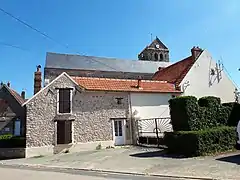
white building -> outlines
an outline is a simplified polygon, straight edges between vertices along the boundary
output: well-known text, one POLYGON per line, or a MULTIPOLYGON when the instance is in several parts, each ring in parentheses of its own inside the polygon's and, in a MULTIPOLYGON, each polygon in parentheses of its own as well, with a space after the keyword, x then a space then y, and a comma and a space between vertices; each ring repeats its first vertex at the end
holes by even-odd
POLYGON ((165 68, 160 69, 153 77, 154 80, 164 80, 175 84, 177 88, 183 92, 182 96, 183 95, 191 95, 200 98, 206 96, 215 96, 221 98, 222 103, 229 102, 234 102, 236 98, 236 87, 233 82, 232 82, 224 71, 224 68, 222 64, 215 61, 207 50, 203 50, 197 47, 191 49, 192 55, 176 63, 165 68))

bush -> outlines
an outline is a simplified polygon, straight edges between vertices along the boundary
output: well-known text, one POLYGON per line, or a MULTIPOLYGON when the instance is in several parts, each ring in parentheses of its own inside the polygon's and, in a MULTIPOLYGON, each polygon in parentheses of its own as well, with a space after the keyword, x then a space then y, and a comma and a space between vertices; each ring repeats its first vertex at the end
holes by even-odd
POLYGON ((192 96, 180 96, 169 100, 170 108, 171 121, 173 128, 174 131, 186 130, 187 131, 192 129, 193 122, 198 120, 199 118, 199 109, 197 102, 197 98, 192 96), (192 120, 192 124, 191 122, 192 120))
POLYGON ((4 135, 0 135, 0 140, 5 140, 10 139, 14 136, 10 134, 6 134, 4 135))
POLYGON ((236 144, 237 137, 236 128, 234 127, 221 126, 216 128, 208 129, 197 131, 188 131, 170 132, 166 132, 164 137, 164 141, 168 148, 169 153, 173 153, 186 156, 189 157, 196 156, 200 156, 204 155, 213 154, 218 152, 222 152, 234 149, 234 148, 236 144))
POLYGON ((229 108, 221 105, 221 101, 220 98, 215 97, 211 96, 200 98, 198 101, 196 97, 190 96, 181 96, 183 97, 178 97, 170 100, 169 102, 170 108, 170 112, 173 129, 175 131, 191 131, 198 130, 215 127, 220 126, 227 125, 227 121, 229 117, 229 108))
POLYGON ((229 115, 227 123, 228 126, 234 126, 236 127, 238 123, 238 122, 240 119, 240 104, 235 102, 230 102, 232 103, 223 103, 223 105, 227 110, 228 108, 228 113, 229 115))
POLYGON ((213 108, 211 107, 219 106, 221 103, 221 99, 217 97, 211 96, 205 96, 207 97, 203 97, 198 100, 198 102, 199 106, 204 107, 213 108))
POLYGON ((24 137, 20 137, 9 135, 1 135, 0 138, 0 148, 12 148, 25 147, 26 145, 25 139, 24 137))

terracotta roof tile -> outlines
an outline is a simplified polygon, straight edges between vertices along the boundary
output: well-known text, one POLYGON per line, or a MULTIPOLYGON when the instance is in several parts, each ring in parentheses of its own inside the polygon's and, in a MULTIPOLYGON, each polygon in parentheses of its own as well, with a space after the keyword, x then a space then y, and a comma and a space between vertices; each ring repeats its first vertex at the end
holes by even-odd
POLYGON ((146 92, 167 93, 181 93, 180 91, 176 90, 174 84, 169 83, 160 81, 142 80, 140 82, 140 88, 137 87, 138 83, 138 80, 117 79, 102 78, 82 77, 72 77, 78 85, 86 89, 86 90, 101 91, 108 91, 129 92, 146 92))
POLYGON ((186 75, 193 65, 195 61, 193 57, 192 59, 192 56, 190 56, 174 64, 160 70, 155 73, 152 79, 154 80, 158 80, 160 81, 164 80, 170 83, 174 83, 177 87, 178 86, 186 75))

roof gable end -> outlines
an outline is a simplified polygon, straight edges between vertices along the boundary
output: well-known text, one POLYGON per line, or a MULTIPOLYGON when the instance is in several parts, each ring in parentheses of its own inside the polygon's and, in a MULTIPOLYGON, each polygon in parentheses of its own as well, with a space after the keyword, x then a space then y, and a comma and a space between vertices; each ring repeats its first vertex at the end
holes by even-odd
POLYGON ((76 85, 78 86, 78 84, 65 72, 64 72, 61 74, 48 84, 48 85, 44 87, 38 92, 24 103, 21 105, 23 106, 30 102, 32 100, 36 97, 42 92, 49 87, 55 82, 63 76, 65 76, 70 80, 76 85))
POLYGON ((26 101, 14 90, 7 86, 8 85, 3 84, 1 88, 2 90, 2 88, 6 89, 7 92, 21 105, 26 101))

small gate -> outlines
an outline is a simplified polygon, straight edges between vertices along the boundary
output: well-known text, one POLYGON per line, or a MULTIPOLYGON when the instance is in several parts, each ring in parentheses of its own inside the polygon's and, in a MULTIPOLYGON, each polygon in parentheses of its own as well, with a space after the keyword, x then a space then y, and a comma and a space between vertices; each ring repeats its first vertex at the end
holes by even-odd
POLYGON ((164 132, 172 132, 171 118, 169 117, 165 118, 157 118, 145 119, 141 119, 136 121, 137 129, 138 133, 136 134, 138 135, 137 139, 137 143, 140 144, 148 144, 155 145, 159 146, 164 135, 164 132))

